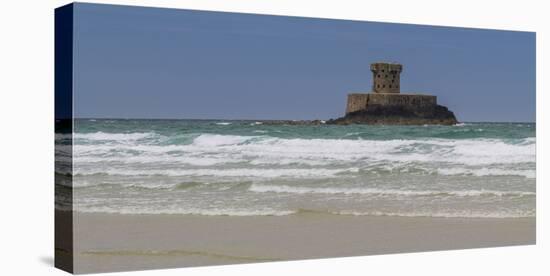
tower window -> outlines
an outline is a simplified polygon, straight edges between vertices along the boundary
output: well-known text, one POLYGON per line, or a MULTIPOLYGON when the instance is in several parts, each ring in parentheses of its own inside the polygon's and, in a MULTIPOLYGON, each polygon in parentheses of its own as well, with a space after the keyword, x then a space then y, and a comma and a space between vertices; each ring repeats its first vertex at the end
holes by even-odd
POLYGON ((385 85, 383 85, 383 88, 385 88, 385 85))
POLYGON ((380 88, 380 85, 378 83, 377 88, 380 88))
POLYGON ((383 74, 385 72, 383 68, 382 71, 383 74))
POLYGON ((392 88, 392 85, 389 85, 389 88, 392 88))
POLYGON ((377 75, 378 78, 380 78, 380 75, 377 75))
POLYGON ((388 75, 385 75, 385 78, 388 78, 388 75))

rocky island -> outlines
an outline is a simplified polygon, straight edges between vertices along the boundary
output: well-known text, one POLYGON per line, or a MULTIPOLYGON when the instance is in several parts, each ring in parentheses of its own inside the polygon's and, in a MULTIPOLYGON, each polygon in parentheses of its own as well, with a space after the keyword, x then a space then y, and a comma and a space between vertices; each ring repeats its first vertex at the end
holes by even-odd
POLYGON ((414 94, 400 94, 400 75, 403 65, 394 63, 373 63, 370 68, 373 74, 373 79, 372 92, 368 93, 352 93, 348 95, 346 113, 344 117, 328 120, 326 124, 376 124, 399 125, 422 125, 427 124, 452 125, 457 123, 455 116, 448 108, 437 104, 437 97, 432 95, 414 94))

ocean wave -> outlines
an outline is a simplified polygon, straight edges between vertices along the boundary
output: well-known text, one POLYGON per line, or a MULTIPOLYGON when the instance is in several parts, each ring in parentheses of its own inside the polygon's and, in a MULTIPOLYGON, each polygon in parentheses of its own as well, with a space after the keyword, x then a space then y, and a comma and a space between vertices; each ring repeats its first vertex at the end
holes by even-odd
POLYGON ((373 211, 369 212, 355 211, 344 211, 330 212, 337 215, 369 216, 377 216, 400 217, 421 217, 444 218, 518 218, 535 217, 536 215, 535 210, 527 211, 518 211, 512 212, 505 212, 483 211, 447 211, 425 212, 393 212, 373 211))
POLYGON ((287 210, 274 209, 270 208, 250 209, 228 208, 207 208, 203 209, 197 208, 138 208, 92 207, 77 206, 76 211, 86 213, 126 214, 135 215, 186 215, 209 216, 228 216, 237 217, 260 216, 277 216, 300 215, 309 215, 313 214, 322 215, 361 216, 376 216, 399 217, 422 217, 445 218, 518 218, 535 217, 536 213, 535 210, 498 211, 488 211, 446 210, 430 212, 420 211, 365 211, 343 210, 338 211, 332 210, 297 209, 287 210))
POLYGON ((157 175, 170 176, 205 176, 228 177, 245 177, 266 178, 285 177, 302 178, 300 177, 316 178, 337 177, 339 173, 350 172, 357 172, 358 168, 336 169, 259 169, 247 169, 243 168, 239 169, 163 169, 152 170, 120 169, 107 168, 103 169, 100 168, 86 169, 76 167, 75 172, 75 176, 98 175, 110 175, 133 176, 153 176, 157 175))
POLYGON ((144 132, 122 133, 109 133, 98 131, 100 132, 86 133, 74 133, 73 139, 80 139, 100 141, 132 141, 150 138, 158 137, 159 135, 153 132, 144 132))
POLYGON ((157 165, 164 164, 171 165, 180 164, 206 167, 211 166, 225 164, 230 164, 248 162, 246 159, 235 157, 221 157, 223 156, 215 157, 193 156, 172 156, 167 154, 165 155, 141 155, 109 156, 85 156, 79 157, 75 160, 77 164, 90 163, 98 163, 103 164, 109 162, 113 162, 136 165, 139 164, 153 164, 157 165))
POLYGON ((495 168, 478 168, 474 169, 470 168, 438 168, 436 173, 443 175, 459 175, 482 176, 521 176, 532 179, 536 178, 536 170, 511 170, 495 168))
MULTIPOLYGON (((495 139, 450 140, 440 139, 416 140, 386 140, 304 139, 288 139, 263 136, 248 136, 209 134, 194 135, 189 136, 188 144, 149 144, 138 141, 133 144, 120 143, 78 144, 74 146, 74 158, 75 172, 86 175, 93 174, 138 175, 196 176, 290 177, 333 177, 339 173, 382 174, 386 173, 427 174, 450 176, 457 175, 480 177, 491 176, 518 176, 532 179, 536 178, 535 161, 535 137, 530 137, 512 142, 495 139), (163 165, 166 169, 149 170, 163 165), (268 165, 272 169, 265 169, 268 165), (288 166, 297 166, 289 169, 288 166)), ((71 147, 59 147, 58 155, 62 157, 71 147)), ((152 134, 133 134, 132 139, 147 137, 152 134)))
POLYGON ((366 158, 377 160, 408 162, 414 161, 429 162, 447 162, 474 165, 505 163, 535 162, 535 141, 528 138, 516 144, 497 139, 480 139, 458 140, 434 139, 408 140, 357 140, 335 139, 290 139, 256 136, 241 136, 202 134, 183 150, 191 151, 206 147, 214 147, 221 152, 247 155, 252 157, 280 159, 288 158, 316 160, 323 159, 349 161, 354 161, 366 158))
POLYGON ((259 137, 260 136, 244 136, 230 135, 208 134, 202 134, 194 139, 192 145, 200 147, 215 147, 220 146, 239 145, 243 143, 259 137))
POLYGON ((76 189, 74 205, 77 211, 132 214, 175 214, 221 216, 270 216, 303 215, 313 212, 331 215, 429 217, 485 217, 490 218, 533 217, 535 201, 534 182, 536 175, 536 137, 514 138, 532 134, 517 133, 507 128, 500 133, 489 125, 444 127, 400 127, 396 128, 352 126, 318 132, 301 129, 294 134, 292 127, 252 126, 235 122, 231 127, 215 125, 215 121, 204 122, 205 128, 189 133, 197 124, 169 122, 168 127, 154 126, 155 131, 144 124, 127 133, 109 133, 109 127, 99 132, 75 134, 74 146, 61 145, 55 149, 60 161, 68 161, 73 152, 73 166, 64 166, 74 172, 72 185, 61 176, 56 186, 69 185, 76 189), (400 137, 415 137, 411 139, 394 139, 400 137), (511 138, 493 138, 498 135, 511 138), (380 140, 384 136, 392 139, 380 140))
MULTIPOLYGON (((126 158, 128 153, 146 156, 156 156, 171 158, 178 155, 187 155, 204 156, 208 158, 216 158, 221 157, 225 160, 238 159, 246 159, 259 164, 277 164, 280 160, 284 160, 285 164, 298 163, 317 165, 321 164, 331 164, 335 162, 354 162, 358 161, 373 162, 393 162, 410 163, 415 162, 460 164, 472 166, 479 165, 530 163, 535 163, 535 138, 528 138, 513 142, 496 139, 471 139, 459 140, 437 139, 403 140, 360 140, 338 139, 288 139, 265 136, 241 136, 235 135, 201 134, 190 140, 188 144, 177 145, 171 144, 166 145, 135 143, 137 144, 110 144, 86 145, 76 144, 75 149, 75 158, 97 157, 126 158)), ((118 134, 122 135, 133 135, 133 139, 139 139, 151 134, 118 134)), ((118 137, 109 137, 110 140, 118 137)))
POLYGON ((168 190, 175 189, 182 190, 196 186, 206 184, 202 182, 186 181, 167 181, 157 180, 153 181, 145 179, 135 179, 113 180, 115 179, 107 180, 84 177, 76 176, 71 183, 72 187, 76 189, 81 188, 95 188, 100 187, 103 189, 115 188, 120 187, 134 189, 159 190, 168 190))
POLYGON ((242 209, 221 208, 213 209, 185 208, 174 208, 170 209, 164 208, 128 208, 98 207, 81 207, 77 207, 77 212, 92 213, 128 214, 154 214, 177 215, 191 215, 214 216, 283 216, 296 213, 298 211, 286 210, 266 209, 268 208, 254 210, 242 209))
POLYGON ((241 181, 199 181, 175 179, 166 179, 164 180, 134 177, 128 179, 124 178, 120 179, 110 179, 104 180, 100 178, 76 176, 72 181, 71 179, 65 180, 61 178, 56 184, 75 189, 101 188, 96 190, 105 189, 122 189, 151 190, 162 190, 162 192, 171 191, 180 191, 191 190, 198 187, 208 186, 208 191, 219 191, 233 189, 245 190, 254 182, 245 180, 241 181))
POLYGON ((249 191, 261 193, 271 192, 278 193, 305 194, 342 194, 351 195, 355 194, 366 195, 397 196, 450 196, 463 197, 486 196, 496 196, 500 197, 511 196, 535 196, 535 193, 522 191, 507 191, 485 190, 461 190, 449 191, 427 190, 411 190, 389 189, 363 188, 334 188, 294 186, 280 185, 258 185, 254 184, 249 187, 249 191))
POLYGON ((195 182, 181 182, 174 185, 173 184, 173 188, 179 190, 183 190, 192 188, 206 184, 202 182, 198 182, 194 181, 195 182))
MULTIPOLYGON (((284 158, 258 158, 250 159, 243 156, 237 156, 221 155, 216 157, 191 155, 187 156, 157 155, 127 155, 125 156, 86 156, 75 158, 75 163, 79 168, 79 164, 89 164, 93 163, 102 164, 111 163, 124 164, 128 168, 150 164, 153 166, 165 165, 170 167, 179 166, 186 169, 186 166, 192 166, 196 168, 228 165, 232 166, 237 165, 244 168, 252 169, 268 165, 283 166, 299 165, 309 167, 304 169, 308 169, 329 168, 334 165, 340 167, 348 165, 353 166, 360 165, 362 167, 347 171, 352 172, 359 172, 363 174, 387 174, 404 173, 414 175, 425 175, 462 176, 474 176, 478 177, 493 176, 513 176, 524 177, 530 179, 536 179, 536 168, 512 169, 505 167, 499 168, 475 167, 460 165, 454 165, 445 169, 437 166, 427 166, 427 162, 418 164, 414 162, 390 162, 386 163, 365 161, 365 163, 336 161, 323 159, 318 160, 310 159, 284 158)), ((69 157, 60 157, 58 161, 66 160, 71 162, 73 159, 69 157)), ((155 174, 163 174, 161 173, 155 172, 155 174)))

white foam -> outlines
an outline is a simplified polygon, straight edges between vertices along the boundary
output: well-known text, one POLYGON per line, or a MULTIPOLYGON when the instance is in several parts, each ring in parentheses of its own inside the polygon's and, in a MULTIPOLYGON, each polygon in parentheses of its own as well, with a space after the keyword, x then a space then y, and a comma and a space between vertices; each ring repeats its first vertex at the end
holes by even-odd
POLYGON ((500 163, 512 163, 535 162, 535 143, 517 144, 509 144, 499 140, 491 139, 449 140, 436 139, 426 140, 390 140, 386 141, 368 140, 349 140, 343 139, 339 140, 321 139, 290 139, 270 138, 239 146, 239 150, 246 154, 256 154, 262 157, 308 159, 319 159, 340 161, 353 161, 367 158, 371 160, 406 162, 444 162, 477 165, 500 163))
POLYGON ((218 125, 222 125, 227 126, 225 125, 230 125, 233 123, 229 122, 218 122, 214 124, 218 125))
POLYGON ((87 133, 74 133, 74 139, 81 139, 101 141, 133 141, 148 138, 155 137, 159 136, 155 133, 150 132, 142 133, 144 132, 126 133, 106 133, 99 131, 101 132, 87 133))
POLYGON ((75 158, 75 164, 94 163, 98 163, 115 162, 134 165, 144 164, 163 165, 163 164, 173 166, 177 164, 199 166, 212 166, 222 164, 227 164, 245 162, 247 161, 244 159, 233 157, 225 157, 221 156, 215 157, 189 156, 185 156, 155 155, 146 155, 144 154, 135 156, 130 155, 124 156, 86 156, 75 158))
POLYGON ((474 168, 476 169, 468 168, 438 168, 437 171, 438 174, 447 175, 462 175, 485 176, 521 176, 532 179, 536 178, 536 170, 510 170, 495 168, 474 168))
POLYGON ((485 190, 463 190, 449 191, 427 190, 411 190, 389 189, 361 188, 334 188, 312 187, 297 186, 277 185, 260 185, 254 184, 249 187, 249 191, 263 193, 269 192, 280 193, 305 194, 352 194, 371 195, 394 196, 456 196, 460 197, 483 196, 534 196, 536 193, 521 191, 507 191, 485 190))
POLYGON ((296 211, 285 210, 267 209, 247 210, 249 209, 232 209, 228 208, 226 209, 220 208, 210 209, 188 208, 174 208, 170 209, 166 208, 132 208, 126 207, 122 208, 106 207, 91 207, 77 206, 76 211, 90 213, 101 213, 124 214, 167 214, 192 215, 215 216, 282 216, 296 213, 296 211))
MULTIPOLYGON (((128 151, 141 151, 145 153, 165 153, 171 151, 178 151, 203 154, 218 153, 248 156, 252 159, 294 159, 298 162, 302 160, 351 161, 362 159, 368 159, 374 161, 412 162, 443 162, 473 165, 500 164, 535 162, 535 140, 530 138, 525 139, 519 143, 513 144, 494 139, 445 140, 441 139, 417 140, 388 140, 384 141, 372 140, 326 139, 287 139, 257 136, 242 136, 230 135, 202 134, 195 138, 191 144, 185 145, 152 145, 143 143, 131 145, 106 144, 100 145, 77 145, 75 149, 83 154, 128 151)), ((154 135, 150 133, 112 134, 95 133, 93 134, 81 134, 89 138, 100 139, 123 140, 140 139, 154 135)))
POLYGON ((261 168, 253 169, 168 169, 145 169, 141 170, 131 169, 109 168, 95 168, 91 169, 78 167, 75 170, 75 174, 79 176, 101 174, 113 175, 134 176, 159 175, 170 176, 206 176, 229 177, 243 177, 266 178, 284 177, 303 178, 319 178, 336 177, 338 173, 349 172, 355 172, 356 168, 344 169, 259 169, 261 168))
POLYGON ((512 218, 535 217, 535 210, 527 211, 518 211, 512 212, 505 212, 483 211, 446 211, 424 212, 391 212, 373 211, 369 212, 357 211, 346 211, 330 212, 338 215, 371 216, 382 216, 405 217, 423 217, 446 218, 512 218))
POLYGON ((158 180, 152 181, 145 179, 132 179, 116 180, 112 179, 108 180, 100 179, 90 178, 74 177, 71 184, 73 188, 89 187, 102 186, 117 186, 131 188, 161 189, 171 189, 177 186, 180 182, 176 180, 169 182, 171 181, 158 180))
MULTIPOLYGON (((300 213, 301 210, 280 210, 269 208, 261 208, 252 210, 248 209, 230 208, 189 208, 179 207, 167 208, 151 207, 149 208, 125 206, 127 207, 105 207, 76 205, 75 208, 77 212, 92 213, 125 214, 153 214, 176 215, 226 216, 285 216, 300 213)), ((504 212, 490 211, 445 210, 429 212, 423 211, 416 212, 402 211, 366 211, 345 210, 341 211, 317 211, 320 213, 324 213, 336 215, 371 216, 410 217, 459 218, 512 218, 535 217, 536 213, 535 210, 531 210, 503 211, 504 212)), ((318 212, 314 210, 311 212, 318 212)))
POLYGON ((257 136, 244 136, 228 135, 206 134, 202 134, 194 139, 192 145, 200 147, 212 147, 232 145, 238 145, 244 142, 259 137, 257 136))
POLYGON ((260 136, 248 136, 205 134, 199 135, 187 144, 175 145, 150 144, 139 139, 158 137, 153 133, 108 134, 99 132, 90 134, 80 134, 89 139, 110 139, 116 143, 105 143, 93 145, 77 143, 74 147, 74 161, 77 166, 88 163, 115 162, 127 164, 130 169, 134 164, 155 163, 163 163, 186 164, 198 166, 209 166, 242 162, 249 164, 248 169, 253 169, 255 165, 289 165, 296 164, 327 168, 336 167, 362 167, 365 171, 378 169, 372 164, 386 164, 391 168, 417 168, 432 173, 439 173, 445 175, 461 174, 475 176, 498 175, 518 175, 535 179, 535 137, 527 138, 513 143, 496 139, 473 139, 459 140, 439 139, 395 140, 303 139, 288 139, 260 136), (522 168, 508 170, 512 167, 522 168))

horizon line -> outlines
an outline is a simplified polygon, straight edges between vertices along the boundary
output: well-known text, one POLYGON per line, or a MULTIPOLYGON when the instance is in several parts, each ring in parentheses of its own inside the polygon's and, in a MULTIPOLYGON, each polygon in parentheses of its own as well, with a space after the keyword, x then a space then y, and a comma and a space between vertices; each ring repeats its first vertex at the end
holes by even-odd
MULTIPOLYGON (((129 118, 119 117, 73 117, 72 120, 135 120, 185 120, 208 121, 317 121, 327 121, 331 119, 239 119, 207 118, 203 119, 193 118, 168 118, 170 117, 162 118, 147 118, 133 117, 129 118)), ((458 124, 463 123, 527 123, 536 124, 536 121, 528 122, 530 121, 459 121, 458 124)))

